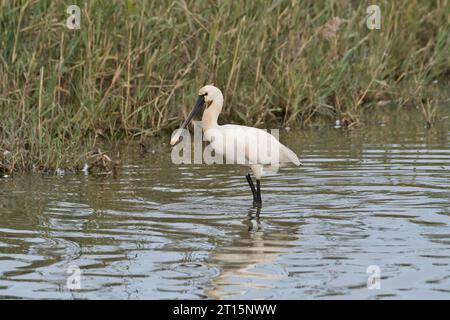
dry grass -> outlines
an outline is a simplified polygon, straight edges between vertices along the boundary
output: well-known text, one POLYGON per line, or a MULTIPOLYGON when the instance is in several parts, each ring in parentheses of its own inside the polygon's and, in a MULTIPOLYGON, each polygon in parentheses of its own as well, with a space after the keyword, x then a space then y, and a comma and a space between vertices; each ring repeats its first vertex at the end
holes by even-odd
POLYGON ((382 12, 381 30, 367 30, 365 22, 367 4, 360 1, 184 1, 77 1, 82 10, 81 30, 68 30, 65 25, 66 16, 66 1, 0 1, 0 171, 45 170, 58 167, 81 168, 89 152, 96 149, 98 142, 106 139, 112 141, 156 134, 176 128, 194 100, 198 88, 205 82, 217 84, 225 93, 226 105, 222 119, 259 126, 270 124, 294 126, 322 119, 334 122, 337 118, 349 126, 359 125, 361 113, 385 102, 412 108, 422 108, 424 101, 431 101, 430 110, 442 105, 442 95, 450 77, 449 17, 450 2, 446 0, 424 1, 412 0, 378 1, 382 12))

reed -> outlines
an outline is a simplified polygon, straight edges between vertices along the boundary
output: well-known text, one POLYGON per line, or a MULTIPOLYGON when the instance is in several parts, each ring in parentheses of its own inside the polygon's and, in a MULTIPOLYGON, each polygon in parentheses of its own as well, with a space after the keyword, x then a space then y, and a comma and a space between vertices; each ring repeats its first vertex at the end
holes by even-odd
POLYGON ((450 0, 421 1, 417 0, 377 1, 381 9, 381 30, 369 30, 366 26, 366 3, 362 1, 196 1, 190 0, 168 1, 73 1, 81 7, 81 29, 71 31, 65 26, 67 1, 34 0, 20 1, 0 1, 0 171, 45 170, 60 168, 79 169, 101 141, 121 141, 168 132, 178 126, 183 115, 187 113, 200 86, 206 82, 216 84, 224 91, 226 104, 221 119, 238 123, 256 125, 298 126, 321 120, 333 122, 337 119, 351 127, 361 123, 361 114, 385 104, 401 105, 407 110, 418 109, 428 116, 427 110, 434 110, 432 120, 445 105, 450 75, 449 15, 450 0))

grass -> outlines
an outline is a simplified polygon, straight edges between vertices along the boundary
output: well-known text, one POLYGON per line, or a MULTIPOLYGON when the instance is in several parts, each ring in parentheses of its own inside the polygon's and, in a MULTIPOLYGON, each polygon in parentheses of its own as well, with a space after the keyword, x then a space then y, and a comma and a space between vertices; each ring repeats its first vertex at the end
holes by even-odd
POLYGON ((94 157, 102 141, 126 141, 168 132, 177 127, 193 102, 198 89, 205 83, 214 83, 224 91, 226 105, 221 120, 259 126, 292 126, 339 119, 349 127, 361 124, 361 114, 385 104, 394 104, 421 111, 430 123, 448 99, 447 92, 450 78, 450 0, 421 1, 417 0, 377 1, 381 9, 381 30, 369 30, 365 24, 367 3, 360 1, 189 1, 73 1, 81 7, 81 29, 71 31, 65 26, 67 1, 0 1, 0 171, 8 172, 30 170, 45 171, 57 168, 80 169, 89 157, 94 157))

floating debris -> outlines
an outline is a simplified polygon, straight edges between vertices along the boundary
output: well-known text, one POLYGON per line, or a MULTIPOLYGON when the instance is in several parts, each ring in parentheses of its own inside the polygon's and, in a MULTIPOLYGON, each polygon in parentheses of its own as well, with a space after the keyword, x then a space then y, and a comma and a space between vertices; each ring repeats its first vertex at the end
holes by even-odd
POLYGON ((90 174, 89 173, 89 167, 87 163, 85 163, 81 171, 86 175, 90 174))
POLYGON ((87 161, 84 166, 82 171, 89 174, 102 175, 110 175, 117 176, 118 172, 119 162, 117 161, 112 161, 110 157, 105 153, 98 149, 89 155, 87 161))

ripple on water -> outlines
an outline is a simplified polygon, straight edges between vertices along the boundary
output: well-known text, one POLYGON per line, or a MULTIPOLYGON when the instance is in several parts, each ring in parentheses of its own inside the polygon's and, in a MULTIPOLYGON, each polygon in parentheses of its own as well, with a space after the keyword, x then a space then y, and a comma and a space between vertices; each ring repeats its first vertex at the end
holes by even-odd
POLYGON ((263 209, 252 207, 250 194, 244 177, 245 171, 229 166, 176 166, 164 157, 142 157, 129 153, 119 178, 98 178, 87 176, 51 176, 23 175, 0 180, 0 296, 34 298, 166 298, 170 299, 229 298, 267 299, 330 298, 448 298, 450 279, 450 235, 448 231, 450 212, 450 145, 447 132, 430 138, 427 132, 401 132, 381 137, 389 141, 382 144, 370 135, 353 133, 351 137, 331 131, 302 136, 301 144, 287 141, 302 156, 303 168, 288 167, 263 179, 263 209), (76 265, 82 269, 82 290, 70 291, 66 286, 69 265, 76 265), (368 266, 380 267, 381 290, 367 290, 368 266))

